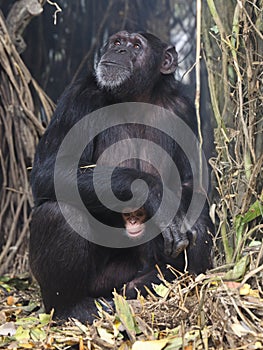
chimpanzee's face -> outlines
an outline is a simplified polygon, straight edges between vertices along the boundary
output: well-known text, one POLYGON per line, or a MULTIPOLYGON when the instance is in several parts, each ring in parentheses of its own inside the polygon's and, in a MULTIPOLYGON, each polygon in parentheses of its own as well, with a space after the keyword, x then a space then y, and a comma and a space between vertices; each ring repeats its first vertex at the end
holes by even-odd
POLYGON ((96 75, 98 83, 101 87, 105 87, 111 89, 120 86, 129 79, 134 82, 138 72, 142 73, 142 69, 147 65, 147 58, 149 57, 151 49, 148 44, 147 39, 138 33, 130 34, 126 31, 122 31, 110 37, 107 43, 103 49, 103 53, 96 70, 96 75))

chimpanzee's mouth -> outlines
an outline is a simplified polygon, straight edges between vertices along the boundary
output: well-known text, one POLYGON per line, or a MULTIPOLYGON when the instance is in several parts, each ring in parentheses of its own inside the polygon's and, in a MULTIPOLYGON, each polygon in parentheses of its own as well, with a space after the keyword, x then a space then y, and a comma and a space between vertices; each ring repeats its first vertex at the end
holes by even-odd
POLYGON ((138 225, 140 226, 137 226, 133 228, 129 228, 129 230, 127 230, 127 232, 128 236, 134 238, 142 235, 142 234, 144 230, 144 228, 139 227, 142 225, 138 225))
POLYGON ((126 66, 120 64, 112 61, 102 60, 104 61, 100 61, 99 65, 112 66, 114 66, 122 69, 129 70, 126 66))

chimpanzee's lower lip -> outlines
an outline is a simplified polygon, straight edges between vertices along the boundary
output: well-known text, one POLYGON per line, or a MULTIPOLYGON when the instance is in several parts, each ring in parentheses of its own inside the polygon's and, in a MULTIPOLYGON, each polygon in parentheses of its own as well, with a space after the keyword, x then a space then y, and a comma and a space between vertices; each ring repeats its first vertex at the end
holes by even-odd
POLYGON ((115 62, 109 61, 101 61, 99 64, 101 65, 116 66, 116 67, 128 70, 127 67, 126 67, 115 62))
POLYGON ((127 232, 128 236, 129 236, 133 238, 137 237, 141 235, 142 235, 143 231, 143 229, 138 229, 140 230, 132 231, 130 230, 127 232))

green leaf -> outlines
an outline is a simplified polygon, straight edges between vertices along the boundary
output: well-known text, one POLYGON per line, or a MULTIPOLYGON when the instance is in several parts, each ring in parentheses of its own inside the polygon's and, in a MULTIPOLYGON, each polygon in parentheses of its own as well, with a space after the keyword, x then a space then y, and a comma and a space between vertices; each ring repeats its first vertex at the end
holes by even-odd
POLYGON ((43 313, 38 315, 39 317, 40 322, 42 326, 48 325, 50 323, 51 319, 51 318, 50 314, 47 314, 43 313))
POLYGON ((253 203, 245 214, 241 215, 237 215, 234 221, 235 231, 236 229, 237 245, 241 240, 242 238, 247 224, 258 217, 262 216, 263 218, 263 206, 261 201, 259 200, 258 200, 253 203))
POLYGON ((15 335, 14 336, 16 340, 20 341, 24 340, 22 341, 28 341, 30 338, 30 331, 29 329, 25 329, 21 326, 19 326, 16 331, 15 335))
POLYGON ((263 218, 263 206, 261 201, 258 200, 254 202, 248 210, 243 216, 242 218, 242 222, 247 223, 251 222, 253 220, 258 217, 262 216, 263 218))
POLYGON ((227 272, 223 278, 224 280, 228 280, 235 281, 239 280, 245 275, 248 262, 248 258, 246 255, 239 260, 231 270, 227 272))
POLYGON ((261 201, 259 199, 252 204, 246 213, 242 215, 238 215, 235 219, 235 226, 237 230, 241 225, 247 224, 258 217, 262 216, 263 218, 263 206, 261 201))
POLYGON ((23 311, 25 311, 29 313, 30 313, 35 310, 39 308, 39 304, 38 302, 34 302, 30 301, 28 305, 24 306, 23 307, 23 311))
POLYGON ((0 284, 8 285, 10 288, 14 288, 18 290, 27 290, 29 285, 29 276, 27 275, 24 277, 19 278, 15 277, 12 277, 12 278, 7 275, 0 278, 0 284))
POLYGON ((215 25, 209 29, 216 34, 220 33, 219 32, 217 25, 215 25))
POLYGON ((249 247, 259 247, 260 248, 262 244, 262 243, 263 242, 254 240, 250 242, 249 247))
POLYGON ((25 326, 23 327, 28 327, 36 325, 40 324, 39 323, 39 319, 36 317, 25 317, 27 318, 22 318, 18 319, 15 323, 18 325, 25 326))
POLYGON ((135 335, 138 331, 132 312, 131 308, 127 301, 121 296, 114 292, 114 301, 116 309, 116 312, 125 329, 130 336, 135 340, 135 335))
MULTIPOLYGON (((184 349, 189 349, 200 348, 202 347, 198 347, 198 342, 200 342, 200 332, 199 330, 192 330, 184 334, 184 337, 177 337, 171 340, 169 340, 169 344, 166 348, 165 346, 165 350, 180 350, 184 345, 184 349), (191 344, 189 347, 186 345, 190 343, 193 343, 197 346, 193 348, 191 344)), ((203 340, 206 336, 204 332, 201 332, 202 334, 203 340)))
POLYGON ((152 283, 152 286, 157 295, 159 295, 161 297, 166 297, 169 292, 169 288, 167 287, 163 284, 162 283, 158 285, 152 283))
POLYGON ((37 327, 34 328, 30 330, 30 335, 33 341, 38 342, 36 341, 41 341, 45 340, 47 336, 46 332, 42 329, 37 327))

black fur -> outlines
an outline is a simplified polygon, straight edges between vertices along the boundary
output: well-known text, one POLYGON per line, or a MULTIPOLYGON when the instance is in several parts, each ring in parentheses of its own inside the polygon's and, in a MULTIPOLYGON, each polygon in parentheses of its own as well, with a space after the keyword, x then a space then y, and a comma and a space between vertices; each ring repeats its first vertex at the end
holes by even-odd
MULTIPOLYGON (((30 247, 30 262, 32 271, 40 285, 45 307, 48 312, 54 307, 56 316, 60 318, 75 317, 83 321, 91 321, 94 310, 93 298, 102 297, 110 298, 113 288, 120 290, 127 283, 127 296, 131 298, 136 295, 135 287, 145 293, 144 284, 150 288, 152 282, 158 282, 155 266, 157 263, 169 281, 174 277, 166 268, 167 263, 182 271, 185 265, 184 254, 178 247, 187 248, 189 272, 200 273, 211 267, 211 251, 212 241, 209 232, 213 232, 213 226, 209 217, 207 202, 195 225, 185 234, 178 232, 179 223, 187 210, 192 197, 192 172, 185 155, 171 138, 153 129, 137 125, 132 128, 124 126, 112 128, 99 135, 86 148, 79 165, 95 164, 101 152, 119 139, 125 139, 129 131, 130 136, 144 138, 157 142, 170 154, 179 169, 183 191, 178 215, 168 229, 173 241, 169 255, 164 247, 170 244, 166 231, 147 243, 131 248, 108 248, 89 242, 74 232, 65 220, 57 203, 54 187, 54 164, 60 144, 71 127, 85 115, 102 107, 122 102, 146 102, 170 109, 188 124, 197 135, 196 117, 194 108, 187 98, 182 95, 180 85, 175 79, 173 73, 177 65, 177 55, 175 50, 151 34, 120 32, 110 38, 108 42, 102 50, 102 57, 95 72, 91 72, 86 78, 68 87, 60 99, 53 117, 38 146, 31 177, 31 181, 35 205, 31 226, 30 247)), ((150 218, 158 207, 163 188, 159 176, 164 174, 172 176, 167 168, 159 169, 159 175, 144 162, 132 161, 114 169, 112 180, 112 185, 115 195, 124 201, 131 198, 130 185, 136 179, 146 180, 150 190, 149 198, 144 206, 150 218)), ((84 171, 78 170, 78 185, 82 200, 93 215, 102 221, 118 227, 122 226, 121 215, 105 208, 98 199, 93 186, 93 170, 84 171)), ((74 215, 84 215, 76 204, 66 199, 63 206, 74 215)), ((103 187, 104 180, 110 168, 110 163, 109 167, 101 165, 101 191, 107 193, 108 189, 103 187)), ((61 185, 68 187, 72 186, 70 175, 61 172, 61 185)), ((89 133, 89 128, 83 132, 89 133)))

